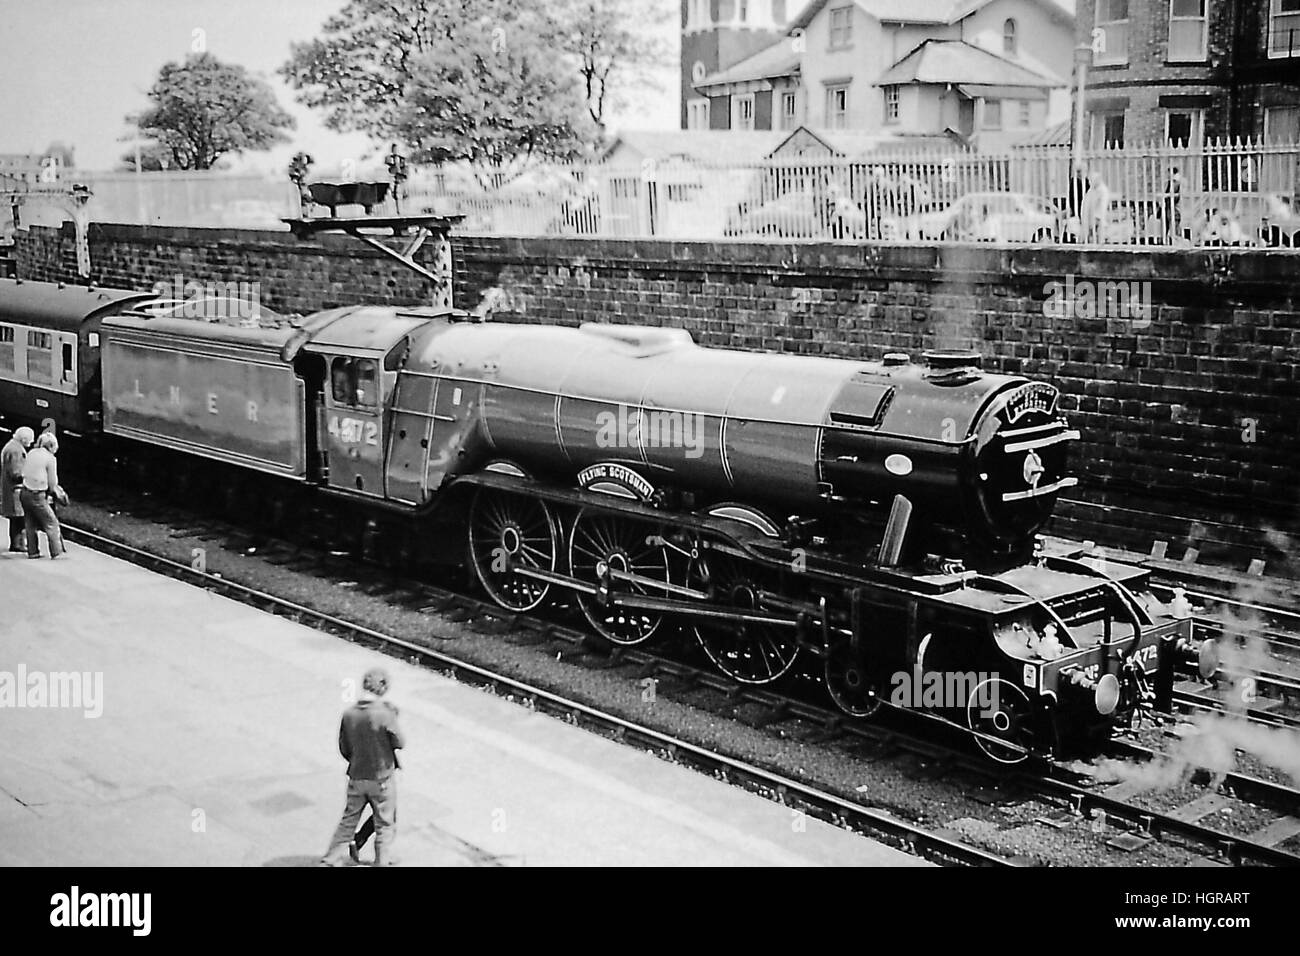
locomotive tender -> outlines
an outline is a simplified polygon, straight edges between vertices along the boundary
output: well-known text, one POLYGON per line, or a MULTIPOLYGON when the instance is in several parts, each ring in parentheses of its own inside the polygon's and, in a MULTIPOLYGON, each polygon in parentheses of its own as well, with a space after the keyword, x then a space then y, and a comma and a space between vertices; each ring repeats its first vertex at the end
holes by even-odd
POLYGON ((1034 545, 1061 489, 1071 486, 1066 452, 1073 439, 1051 384, 983 372, 974 354, 933 351, 919 363, 897 353, 872 362, 730 351, 697 346, 685 330, 604 325, 569 328, 487 322, 451 308, 346 307, 288 319, 265 310, 233 322, 218 302, 182 310, 145 294, 0 279, 0 412, 10 425, 50 423, 91 440, 98 453, 159 461, 170 476, 200 471, 224 492, 253 483, 259 499, 312 509, 313 520, 349 521, 404 536, 403 554, 434 553, 452 536, 483 588, 503 609, 526 613, 556 598, 574 600, 594 630, 618 646, 646 643, 667 630, 687 629, 719 669, 744 684, 775 682, 805 657, 818 667, 834 702, 849 715, 869 716, 901 681, 968 675, 960 700, 947 693, 922 705, 932 716, 969 729, 985 753, 1001 762, 1091 748, 1147 707, 1167 708, 1175 675, 1212 651, 1192 644, 1190 619, 1174 616, 1149 592, 1146 570, 1082 557, 1045 556, 1034 545))

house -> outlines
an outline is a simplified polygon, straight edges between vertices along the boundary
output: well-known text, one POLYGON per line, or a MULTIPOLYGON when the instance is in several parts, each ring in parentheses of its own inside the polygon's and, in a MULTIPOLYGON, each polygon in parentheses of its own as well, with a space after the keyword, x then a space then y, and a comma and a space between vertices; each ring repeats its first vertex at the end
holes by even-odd
POLYGON ((797 6, 798 0, 681 0, 681 37, 680 126, 684 129, 732 128, 719 119, 711 120, 708 100, 700 97, 693 89, 694 85, 709 75, 725 70, 782 39, 788 26, 788 6, 797 6))
POLYGON ((67 171, 75 167, 73 151, 56 142, 42 154, 10 154, 0 153, 0 175, 11 183, 20 183, 30 186, 60 182, 67 171))
POLYGON ((872 84, 883 92, 882 127, 905 133, 935 134, 951 130, 981 149, 996 150, 1047 128, 1049 92, 1064 85, 1061 80, 1036 73, 1008 59, 961 40, 926 40, 887 70, 872 84))
POLYGON ((689 103, 689 129, 751 130, 792 130, 804 120, 799 79, 800 55, 796 50, 798 44, 788 37, 783 38, 728 68, 702 78, 695 88, 700 97, 689 103))
POLYGON ((964 144, 950 136, 926 136, 906 137, 893 133, 876 133, 860 130, 834 129, 799 127, 781 142, 769 155, 773 161, 812 160, 829 160, 870 161, 919 150, 936 151, 960 149, 964 144))
POLYGON ((1079 0, 1077 14, 1078 40, 1094 49, 1085 100, 1085 135, 1090 146, 1158 143, 1165 142, 1196 147, 1208 139, 1247 137, 1288 143, 1300 142, 1300 0, 1079 0))
POLYGON ((791 22, 783 38, 737 62, 693 82, 696 98, 687 104, 690 127, 734 130, 791 129, 801 126, 939 136, 951 130, 995 147, 1039 132, 1069 115, 1068 79, 1060 73, 1073 62, 1074 18, 1055 0, 813 0, 791 22))

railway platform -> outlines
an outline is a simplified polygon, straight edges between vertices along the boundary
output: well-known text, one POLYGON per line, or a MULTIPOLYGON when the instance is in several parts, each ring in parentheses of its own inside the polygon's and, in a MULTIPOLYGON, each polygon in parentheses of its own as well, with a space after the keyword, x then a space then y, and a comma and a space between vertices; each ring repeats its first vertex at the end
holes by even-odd
POLYGON ((788 808, 430 672, 75 545, 68 561, 31 560, 0 554, 0 683, 0 765, 0 866, 288 866, 316 864, 342 810, 345 776, 335 745, 345 686, 376 662, 388 667, 408 744, 398 785, 399 825, 394 857, 401 866, 550 865, 928 865, 912 856, 809 818, 797 820, 788 808))

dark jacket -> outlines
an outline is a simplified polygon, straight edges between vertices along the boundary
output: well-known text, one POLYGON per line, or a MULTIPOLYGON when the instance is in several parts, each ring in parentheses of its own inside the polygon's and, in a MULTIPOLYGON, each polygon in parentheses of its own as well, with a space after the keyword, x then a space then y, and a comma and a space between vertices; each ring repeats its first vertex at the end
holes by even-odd
POLYGON ((404 747, 404 738, 398 726, 396 708, 381 699, 365 698, 346 710, 342 718, 339 734, 339 752, 349 762, 348 775, 355 780, 382 780, 388 778, 400 765, 395 751, 404 747))
POLYGON ((18 498, 22 483, 23 468, 27 453, 18 439, 10 439, 0 451, 0 517, 23 517, 23 512, 18 498))

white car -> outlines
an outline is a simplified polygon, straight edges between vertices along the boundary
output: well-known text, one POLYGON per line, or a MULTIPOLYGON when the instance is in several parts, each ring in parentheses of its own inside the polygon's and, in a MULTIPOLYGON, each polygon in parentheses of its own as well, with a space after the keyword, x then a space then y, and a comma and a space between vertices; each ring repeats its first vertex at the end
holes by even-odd
POLYGON ((1059 215, 1048 203, 1020 193, 1002 192, 982 192, 964 195, 947 208, 920 213, 901 219, 882 222, 882 233, 896 235, 915 240, 940 240, 1018 242, 1053 242, 1060 237, 1059 215))
POLYGON ((791 191, 751 209, 737 210, 726 225, 724 236, 761 236, 785 238, 861 238, 866 235, 866 217, 860 207, 846 196, 833 189, 819 194, 813 191, 800 189, 791 191))

